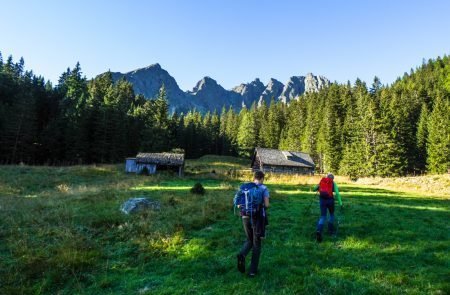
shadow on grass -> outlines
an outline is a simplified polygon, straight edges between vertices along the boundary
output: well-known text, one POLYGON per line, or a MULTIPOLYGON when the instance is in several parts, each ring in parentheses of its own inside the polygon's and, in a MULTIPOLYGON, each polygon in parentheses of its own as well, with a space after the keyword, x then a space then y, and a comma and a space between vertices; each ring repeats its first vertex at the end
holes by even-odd
MULTIPOLYGON (((219 284, 224 281, 230 282, 224 290, 230 292, 239 288, 250 291, 256 287, 268 293, 279 291, 276 286, 282 285, 293 293, 332 293, 347 294, 385 293, 398 294, 406 291, 414 293, 446 293, 449 289, 448 284, 444 283, 448 274, 450 243, 447 223, 450 206, 449 200, 439 200, 422 197, 406 198, 402 196, 395 198, 395 194, 385 190, 379 190, 359 188, 358 192, 365 194, 379 194, 379 196, 365 196, 363 201, 356 196, 351 196, 343 200, 348 205, 343 212, 338 237, 335 239, 326 235, 323 244, 315 244, 313 234, 319 213, 303 216, 299 213, 309 204, 305 202, 295 202, 297 195, 284 196, 282 204, 275 199, 269 213, 270 222, 268 239, 264 241, 262 258, 260 268, 262 275, 250 284, 235 270, 234 254, 239 248, 243 240, 243 236, 240 222, 222 221, 214 225, 210 233, 201 232, 189 233, 195 237, 202 237, 202 243, 207 245, 215 241, 214 248, 203 247, 200 252, 177 261, 176 277, 188 286, 194 282, 199 289, 205 291, 214 284, 219 284), (194 278, 187 277, 184 272, 193 267, 200 274, 194 278), (226 235, 229 239, 220 239, 221 235, 226 235)), ((161 291, 171 288, 163 283, 161 291)), ((275 190, 287 187, 274 186, 275 190)))

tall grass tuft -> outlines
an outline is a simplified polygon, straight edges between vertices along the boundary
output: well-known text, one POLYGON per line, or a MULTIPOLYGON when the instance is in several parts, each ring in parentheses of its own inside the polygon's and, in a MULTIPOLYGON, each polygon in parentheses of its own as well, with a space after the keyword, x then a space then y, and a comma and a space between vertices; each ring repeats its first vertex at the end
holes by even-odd
POLYGON ((192 194, 203 195, 205 194, 205 189, 201 183, 197 182, 198 183, 195 183, 193 187, 192 187, 190 191, 192 194))

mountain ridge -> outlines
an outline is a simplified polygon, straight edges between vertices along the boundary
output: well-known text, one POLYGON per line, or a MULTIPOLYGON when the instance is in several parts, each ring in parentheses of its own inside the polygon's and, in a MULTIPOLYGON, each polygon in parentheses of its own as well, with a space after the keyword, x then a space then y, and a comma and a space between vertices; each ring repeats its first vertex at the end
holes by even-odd
POLYGON ((115 82, 123 78, 130 82, 133 86, 135 93, 144 95, 148 99, 154 99, 158 94, 160 88, 164 85, 168 99, 170 112, 186 112, 194 108, 202 112, 219 110, 223 107, 227 108, 231 107, 238 110, 244 107, 249 107, 253 104, 260 105, 264 103, 269 104, 272 98, 276 101, 280 101, 287 103, 306 92, 315 92, 331 84, 329 80, 322 76, 316 76, 309 72, 304 76, 292 76, 285 84, 271 77, 267 84, 263 84, 258 77, 247 83, 242 83, 228 90, 223 87, 214 79, 206 75, 196 83, 192 90, 184 91, 179 87, 174 77, 169 74, 159 63, 155 63, 148 66, 136 69, 125 73, 117 72, 111 72, 112 77, 115 82))

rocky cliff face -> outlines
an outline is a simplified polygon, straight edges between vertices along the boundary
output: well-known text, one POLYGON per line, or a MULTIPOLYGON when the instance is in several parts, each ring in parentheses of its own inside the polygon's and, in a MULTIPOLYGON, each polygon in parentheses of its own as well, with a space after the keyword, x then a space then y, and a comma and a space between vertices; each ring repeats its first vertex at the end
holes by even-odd
POLYGON ((231 91, 227 91, 213 79, 209 77, 205 77, 198 82, 192 91, 188 91, 187 94, 194 104, 197 105, 197 108, 203 110, 211 110, 211 111, 215 109, 219 111, 223 106, 227 107, 232 106, 239 109, 241 100, 239 95, 231 91))
POLYGON ((316 92, 330 84, 329 80, 321 76, 315 76, 310 73, 305 76, 292 76, 285 85, 273 78, 265 86, 258 78, 249 83, 244 83, 237 86, 230 90, 225 89, 213 79, 209 77, 205 77, 199 81, 191 91, 184 92, 179 87, 175 79, 157 63, 156 64, 126 73, 113 72, 112 75, 114 81, 124 78, 133 84, 133 88, 137 94, 141 94, 150 99, 157 97, 160 88, 164 85, 166 89, 169 105, 170 112, 186 112, 194 108, 202 112, 218 110, 219 112, 224 105, 227 108, 231 106, 235 109, 238 110, 244 106, 249 107, 254 103, 261 104, 264 102, 268 105, 273 97, 277 101, 281 101, 287 103, 306 92, 316 92))
POLYGON ((328 79, 322 76, 315 76, 311 73, 308 73, 305 78, 305 92, 317 92, 321 89, 329 85, 330 83, 328 79))
POLYGON ((277 101, 282 92, 284 87, 284 85, 280 82, 275 79, 271 78, 265 89, 259 98, 258 103, 258 105, 260 105, 264 102, 268 105, 269 105, 272 98, 273 98, 277 101))
POLYGON ((158 64, 154 64, 147 67, 135 70, 124 74, 116 72, 111 73, 113 80, 116 81, 124 77, 128 81, 133 84, 133 87, 136 94, 141 94, 150 99, 157 98, 160 89, 164 84, 169 102, 169 107, 171 112, 179 110, 186 110, 192 108, 193 106, 186 97, 186 93, 181 90, 173 77, 158 64))
POLYGON ((294 76, 289 79, 289 80, 286 85, 285 85, 279 98, 279 100, 285 103, 287 103, 305 92, 305 77, 301 76, 294 76))
POLYGON ((244 105, 249 108, 253 102, 258 102, 259 98, 265 89, 266 88, 262 82, 257 78, 255 80, 249 83, 244 84, 244 83, 239 85, 235 87, 230 91, 234 92, 240 96, 243 104, 244 105))

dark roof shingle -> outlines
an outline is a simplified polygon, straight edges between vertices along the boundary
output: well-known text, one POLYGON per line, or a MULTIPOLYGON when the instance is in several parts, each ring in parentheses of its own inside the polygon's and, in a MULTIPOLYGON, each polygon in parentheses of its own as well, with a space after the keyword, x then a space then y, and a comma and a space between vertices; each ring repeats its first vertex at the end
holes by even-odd
POLYGON ((172 153, 139 153, 136 157, 136 163, 155 164, 159 165, 176 166, 180 166, 184 165, 184 154, 172 153))
POLYGON ((314 168, 314 163, 310 155, 306 153, 294 151, 283 151, 275 149, 261 148, 255 148, 256 156, 261 160, 262 164, 269 165, 281 166, 302 167, 307 167, 314 168))

